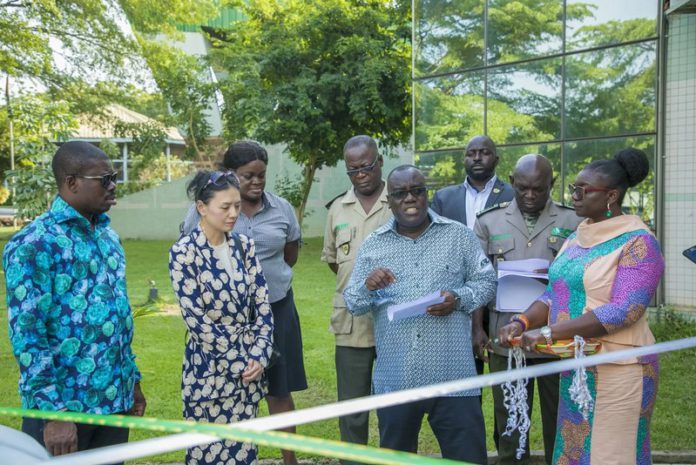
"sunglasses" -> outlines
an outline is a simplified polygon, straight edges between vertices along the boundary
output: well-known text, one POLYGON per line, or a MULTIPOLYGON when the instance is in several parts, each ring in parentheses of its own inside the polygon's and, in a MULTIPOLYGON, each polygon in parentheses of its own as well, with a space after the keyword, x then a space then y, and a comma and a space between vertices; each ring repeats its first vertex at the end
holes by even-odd
POLYGON ((427 191, 427 187, 416 187, 406 190, 399 190, 391 192, 388 195, 389 198, 396 200, 403 200, 410 194, 415 198, 423 196, 427 191))
POLYGON ((78 178, 95 180, 99 180, 102 187, 106 189, 113 183, 115 184, 118 176, 118 172, 114 171, 114 172, 99 176, 94 176, 76 175, 78 174, 72 175, 78 178))
POLYGON ((375 159, 370 165, 363 167, 355 169, 347 170, 346 173, 349 177, 354 177, 361 173, 368 173, 373 171, 379 159, 379 154, 375 159))
POLYGON ((580 200, 584 199, 586 193, 597 192, 607 192, 613 189, 607 188, 603 188, 588 186, 578 186, 574 184, 568 184, 568 192, 570 193, 571 197, 580 200))
POLYGON ((234 172, 230 171, 223 172, 221 171, 216 171, 211 173, 209 178, 206 184, 202 190, 203 190, 212 184, 213 185, 220 187, 230 184, 237 186, 239 182, 234 172))

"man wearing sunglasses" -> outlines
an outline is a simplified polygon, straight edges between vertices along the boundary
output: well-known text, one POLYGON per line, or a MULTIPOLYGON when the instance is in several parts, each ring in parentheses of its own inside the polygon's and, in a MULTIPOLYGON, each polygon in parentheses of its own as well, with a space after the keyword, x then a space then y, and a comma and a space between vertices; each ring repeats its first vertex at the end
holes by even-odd
MULTIPOLYGON (((110 161, 103 151, 86 142, 73 141, 63 144, 52 159, 52 167, 59 191, 49 210, 13 236, 6 246, 3 255, 9 315, 10 338, 20 371, 19 387, 23 408, 92 413, 144 415, 146 402, 139 385, 141 376, 131 349, 133 320, 126 290, 124 251, 106 213, 115 203, 116 176, 110 161)), ((54 456, 128 441, 128 429, 25 418, 21 429, 38 441, 54 456)))
MULTIPOLYGON (((551 193, 555 180, 551 163, 543 155, 529 154, 519 158, 510 180, 516 196, 512 202, 485 210, 479 214, 474 229, 483 249, 496 267, 501 261, 537 258, 552 261, 566 239, 577 227, 581 220, 573 209, 555 204, 551 199, 551 193)), ((551 464, 554 446, 559 395, 559 375, 551 375, 529 380, 527 401, 530 418, 535 383, 538 389, 546 463, 551 464)), ((519 432, 515 431, 509 436, 504 436, 508 415, 501 386, 493 386, 494 414, 499 464, 510 465, 526 462, 528 453, 519 462, 515 456, 519 443, 519 432)), ((488 359, 490 372, 507 371, 508 350, 493 341, 489 344, 484 341, 474 348, 480 359, 486 358, 484 350, 488 345, 488 359)), ((489 334, 497 335, 500 328, 508 324, 515 313, 497 311, 494 298, 483 310, 489 317, 489 334)), ((534 365, 558 359, 536 352, 525 352, 527 365, 534 365)), ((527 308, 520 308, 519 313, 523 312, 527 308)))
MULTIPOLYGON (((325 231, 322 258, 336 275, 336 290, 333 300, 333 310, 330 323, 330 330, 335 336, 335 359, 338 399, 343 400, 366 396, 371 393, 372 375, 375 353, 372 315, 354 316, 348 312, 343 297, 343 292, 353 270, 355 258, 364 239, 373 231, 390 219, 392 215, 388 205, 386 184, 382 178, 383 161, 374 138, 364 135, 359 135, 347 140, 343 150, 347 176, 352 184, 351 189, 335 198, 327 205, 329 209, 325 231)), ((342 441, 363 444, 367 444, 369 428, 369 412, 339 417, 339 427, 342 441)), ((352 462, 342 461, 344 465, 352 462)))
MULTIPOLYGON (((494 295, 496 284, 495 273, 472 231, 460 223, 440 216, 427 207, 427 191, 423 174, 415 166, 403 165, 393 170, 387 179, 388 203, 394 217, 366 238, 358 253, 354 269, 343 295, 350 311, 355 315, 372 314, 374 322, 377 355, 373 379, 373 392, 379 394, 476 376, 476 371, 471 347, 470 312, 489 302, 494 295), (426 313, 398 320, 389 321, 387 310, 390 306, 410 302, 434 293, 440 294, 444 302, 428 306, 426 313)), ((477 389, 381 409, 377 412, 381 447, 417 453, 419 430, 425 414, 438 441, 444 458, 480 464, 487 463, 484 422, 479 397, 481 391, 477 389)))

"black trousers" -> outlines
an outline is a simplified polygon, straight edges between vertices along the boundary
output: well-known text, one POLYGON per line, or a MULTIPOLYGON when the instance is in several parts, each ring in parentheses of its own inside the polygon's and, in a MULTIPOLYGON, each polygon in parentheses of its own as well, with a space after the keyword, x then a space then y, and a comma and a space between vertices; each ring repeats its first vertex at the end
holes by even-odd
MULTIPOLYGON (((124 443, 128 442, 129 433, 129 429, 116 427, 84 424, 76 423, 77 427, 78 443, 78 450, 80 451, 124 443)), ((23 418, 22 427, 22 431, 32 437, 45 447, 43 435, 46 420, 27 418, 23 418)), ((112 464, 115 465, 123 465, 123 462, 112 464)))
POLYGON ((485 426, 479 396, 472 397, 439 397, 385 408, 377 410, 380 436, 380 447, 413 453, 417 452, 419 434, 423 416, 428 414, 428 421, 439 444, 443 458, 479 464, 487 465, 487 454, 485 436, 485 426))

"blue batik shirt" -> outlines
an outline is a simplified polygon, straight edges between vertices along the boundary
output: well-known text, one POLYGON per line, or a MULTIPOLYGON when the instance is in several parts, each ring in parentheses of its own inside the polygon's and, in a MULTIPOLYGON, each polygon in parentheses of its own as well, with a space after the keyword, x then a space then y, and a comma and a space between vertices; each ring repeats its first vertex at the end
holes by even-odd
POLYGON ((20 370, 19 389, 23 407, 45 410, 64 410, 102 414, 125 412, 132 407, 134 385, 142 377, 136 366, 131 348, 133 321, 126 290, 125 255, 116 232, 109 227, 109 216, 100 214, 93 230, 88 220, 58 196, 47 213, 40 216, 12 237, 5 247, 3 255, 9 315, 9 336, 20 370))
MULTIPOLYGON (((462 224, 442 217, 429 210, 431 225, 418 237, 414 239, 398 234, 394 218, 368 236, 360 247, 353 272, 344 293, 344 298, 351 313, 358 315, 371 312, 373 316, 377 356, 373 376, 373 388, 375 395, 476 376, 476 372, 471 343, 471 312, 494 298, 496 287, 495 272, 473 232, 462 224), (387 311, 390 306, 415 300, 437 291, 451 291, 460 296, 460 305, 454 312, 446 316, 419 315, 400 320, 389 321, 387 311), (365 287, 365 281, 370 272, 379 267, 389 268, 394 274, 397 281, 382 289, 372 292, 365 287)), ((454 396, 479 396, 479 389, 450 394, 454 396)))

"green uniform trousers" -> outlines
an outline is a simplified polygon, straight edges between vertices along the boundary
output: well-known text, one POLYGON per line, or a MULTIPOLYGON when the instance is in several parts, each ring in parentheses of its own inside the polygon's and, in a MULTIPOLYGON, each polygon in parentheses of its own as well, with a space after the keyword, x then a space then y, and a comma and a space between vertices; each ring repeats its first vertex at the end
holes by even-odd
MULTIPOLYGON (((376 352, 374 347, 366 348, 360 348, 336 346, 335 358, 337 381, 338 400, 341 401, 370 395, 372 390, 372 373, 376 352)), ((369 429, 369 411, 339 417, 339 424, 340 436, 342 441, 366 445, 368 441, 369 429)), ((341 460, 341 465, 360 465, 355 462, 345 460, 341 460)))

